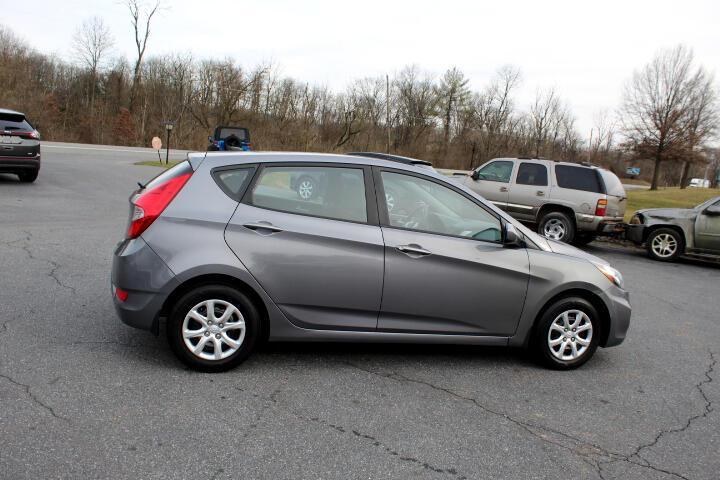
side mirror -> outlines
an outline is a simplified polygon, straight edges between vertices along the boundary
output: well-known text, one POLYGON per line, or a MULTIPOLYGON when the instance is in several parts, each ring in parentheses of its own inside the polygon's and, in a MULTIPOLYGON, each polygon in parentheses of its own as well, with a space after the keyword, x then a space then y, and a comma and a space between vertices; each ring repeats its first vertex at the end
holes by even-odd
POLYGON ((710 216, 720 216, 720 205, 712 205, 704 210, 704 214, 710 216))
POLYGON ((476 170, 474 170, 470 175, 473 180, 478 180, 480 177, 480 175, 478 171, 476 170))
POLYGON ((521 235, 516 229, 513 224, 505 222, 504 227, 504 231, 503 244, 507 246, 523 247, 524 243, 521 235))

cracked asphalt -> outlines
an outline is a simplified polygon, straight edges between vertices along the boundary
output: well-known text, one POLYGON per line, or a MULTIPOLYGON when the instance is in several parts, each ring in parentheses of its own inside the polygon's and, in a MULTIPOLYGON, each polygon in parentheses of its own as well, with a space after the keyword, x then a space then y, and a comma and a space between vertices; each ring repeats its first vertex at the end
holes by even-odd
POLYGON ((486 478, 717 479, 720 468, 720 381, 720 265, 689 261, 668 265, 650 261, 640 250, 595 242, 587 249, 609 260, 624 273, 634 308, 629 336, 622 346, 601 350, 580 371, 552 372, 536 366, 521 352, 504 349, 440 346, 269 344, 234 372, 212 375, 187 371, 172 355, 163 338, 124 326, 115 316, 109 292, 109 274, 113 248, 124 232, 128 213, 127 198, 137 182, 151 178, 159 169, 132 165, 135 161, 153 158, 154 152, 138 149, 45 144, 41 174, 35 185, 23 185, 10 175, 0 175, 0 479, 65 478, 265 478, 272 479, 395 478, 461 479, 486 478))

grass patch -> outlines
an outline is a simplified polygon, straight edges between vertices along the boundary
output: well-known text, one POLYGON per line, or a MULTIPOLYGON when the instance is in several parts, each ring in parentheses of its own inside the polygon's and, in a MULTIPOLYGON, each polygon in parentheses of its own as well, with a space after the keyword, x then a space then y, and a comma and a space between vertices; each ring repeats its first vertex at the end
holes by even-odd
POLYGON ((179 161, 171 161, 167 165, 163 160, 162 164, 160 161, 142 161, 140 162, 136 162, 135 165, 150 166, 154 167, 169 168, 181 162, 179 161))
POLYGON ((677 187, 660 189, 655 191, 645 190, 633 190, 627 192, 628 198, 628 204, 624 220, 629 221, 633 213, 637 210, 649 208, 688 208, 693 207, 715 196, 720 196, 720 189, 688 188, 682 190, 677 187))

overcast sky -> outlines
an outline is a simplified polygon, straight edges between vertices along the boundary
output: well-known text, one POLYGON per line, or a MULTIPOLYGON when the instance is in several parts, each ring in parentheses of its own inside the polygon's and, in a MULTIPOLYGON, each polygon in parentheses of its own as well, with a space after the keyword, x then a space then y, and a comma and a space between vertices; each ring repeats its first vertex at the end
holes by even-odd
MULTIPOLYGON (((455 65, 469 77, 474 90, 483 88, 496 70, 507 63, 521 68, 523 81, 517 97, 521 108, 526 109, 538 87, 556 87, 575 113, 581 133, 587 137, 599 110, 614 111, 618 106, 623 85, 635 69, 647 63, 658 50, 682 43, 694 49, 697 61, 718 75, 720 68, 720 0, 523 1, 423 1, 357 0, 352 2, 309 0, 216 1, 164 0, 165 8, 154 22, 147 55, 189 51, 195 57, 231 57, 248 68, 264 61, 274 61, 285 75, 340 90, 353 79, 395 72, 410 63, 438 76, 455 65)), ((0 21, 39 50, 69 57, 72 34, 84 18, 102 16, 116 37, 116 53, 133 57, 134 45, 127 9, 119 0, 0 0, 0 21)))

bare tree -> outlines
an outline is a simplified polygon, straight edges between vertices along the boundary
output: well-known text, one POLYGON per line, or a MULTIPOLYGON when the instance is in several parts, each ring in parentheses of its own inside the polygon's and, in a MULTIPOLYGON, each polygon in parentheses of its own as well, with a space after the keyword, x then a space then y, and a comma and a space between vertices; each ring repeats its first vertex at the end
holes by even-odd
POLYGON ((160 0, 156 0, 156 2, 152 8, 146 8, 142 3, 137 0, 127 0, 127 6, 131 16, 131 24, 133 28, 137 53, 137 57, 135 62, 133 80, 130 97, 130 109, 132 110, 134 106, 141 80, 142 64, 145 53, 150 32, 151 21, 153 17, 157 12, 161 5, 160 0))
POLYGON ((699 158, 707 159, 706 155, 700 154, 699 150, 705 140, 713 136, 717 130, 718 122, 718 110, 716 100, 716 93, 713 87, 714 77, 701 69, 693 93, 693 97, 689 103, 687 140, 686 153, 683 159, 680 180, 680 189, 688 187, 688 177, 690 164, 699 158))
POLYGON ((79 62, 89 70, 90 74, 89 102, 91 112, 94 112, 95 96, 97 86, 98 72, 104 62, 111 52, 114 45, 114 39, 109 29, 100 17, 93 17, 82 22, 74 34, 72 44, 72 50, 74 55, 79 62))
POLYGON ((439 107, 442 113, 443 131, 443 141, 444 147, 446 150, 450 140, 451 121, 456 114, 459 106, 463 105, 471 94, 467 86, 469 81, 460 70, 455 67, 451 69, 447 70, 441 80, 437 91, 439 107))
POLYGON ((701 115, 694 118, 701 123, 693 127, 693 113, 697 112, 702 90, 708 88, 707 75, 702 67, 693 68, 693 52, 682 45, 661 52, 640 71, 636 71, 625 89, 622 110, 622 126, 628 145, 638 157, 653 158, 654 168, 651 185, 652 190, 657 189, 662 162, 681 158, 689 153, 691 149, 705 141, 711 130, 708 123, 714 121, 712 116, 701 115))

